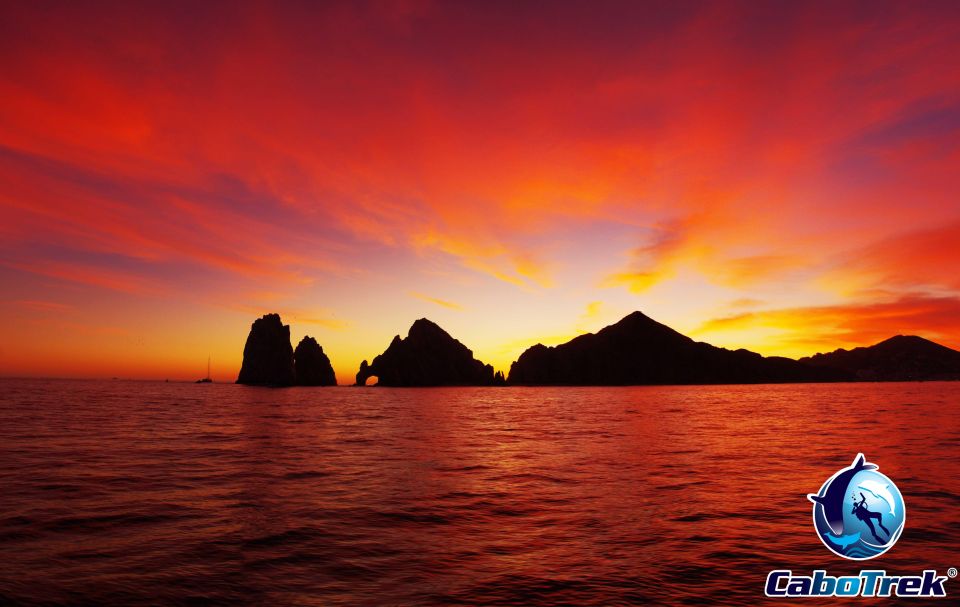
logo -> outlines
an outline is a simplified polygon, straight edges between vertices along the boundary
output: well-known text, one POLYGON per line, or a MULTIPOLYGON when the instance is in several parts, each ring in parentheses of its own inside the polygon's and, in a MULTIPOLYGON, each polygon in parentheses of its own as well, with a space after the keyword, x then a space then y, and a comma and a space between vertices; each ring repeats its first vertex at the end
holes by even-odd
POLYGON ((888 576, 885 570, 860 570, 859 575, 838 577, 828 575, 825 570, 815 570, 812 576, 794 576, 791 570, 774 570, 768 574, 765 590, 766 596, 777 597, 897 597, 928 597, 939 598, 947 596, 944 584, 955 570, 951 569, 946 576, 938 576, 936 570, 925 570, 921 576, 888 576))
MULTIPOLYGON (((827 480, 816 494, 809 494, 808 498, 813 504, 813 522, 819 538, 826 547, 843 558, 860 561, 871 559, 889 550, 900 538, 905 519, 905 509, 902 495, 892 480, 879 472, 876 464, 868 463, 861 452, 849 467, 840 469, 827 480)), ((885 569, 863 569, 856 575, 833 576, 823 569, 814 570, 811 575, 794 574, 791 569, 776 569, 768 573, 765 586, 765 595, 769 597, 946 597, 945 582, 957 576, 957 569, 951 566, 943 577, 933 569, 924 569, 922 575, 888 575, 885 569)))
POLYGON ((862 452, 856 457, 851 465, 838 471, 823 484, 818 493, 808 495, 808 499, 813 503, 813 522, 818 535, 825 546, 837 555, 847 559, 862 561, 876 557, 886 552, 897 542, 903 529, 905 518, 905 508, 902 495, 892 480, 878 471, 878 466, 867 462, 862 452))

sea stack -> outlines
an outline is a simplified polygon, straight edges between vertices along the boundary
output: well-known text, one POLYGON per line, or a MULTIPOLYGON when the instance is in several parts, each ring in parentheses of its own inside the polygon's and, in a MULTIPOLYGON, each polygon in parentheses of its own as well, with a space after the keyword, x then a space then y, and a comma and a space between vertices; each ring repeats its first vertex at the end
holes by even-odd
POLYGON ((433 386, 487 386, 496 385, 493 367, 475 359, 471 350, 434 323, 426 319, 418 319, 410 328, 406 339, 395 336, 387 350, 373 359, 372 363, 363 362, 356 377, 356 385, 363 386, 370 377, 376 376, 379 385, 396 387, 433 386))
POLYGON ((236 383, 250 385, 289 386, 295 383, 294 355, 290 340, 290 330, 288 325, 283 325, 278 314, 265 314, 253 323, 244 348, 242 366, 236 383))
POLYGON ((333 386, 337 384, 335 374, 329 359, 324 352, 322 348, 313 337, 305 336, 299 343, 294 352, 294 360, 296 384, 304 386, 333 386))

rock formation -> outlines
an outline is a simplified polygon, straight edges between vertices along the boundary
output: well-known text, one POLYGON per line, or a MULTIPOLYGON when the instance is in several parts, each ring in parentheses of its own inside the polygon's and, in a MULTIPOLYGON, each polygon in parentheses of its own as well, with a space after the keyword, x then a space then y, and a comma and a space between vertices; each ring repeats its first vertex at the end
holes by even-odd
POLYGON ((451 336, 436 324, 426 319, 418 319, 411 327, 406 338, 395 336, 388 348, 369 363, 363 360, 356 378, 356 385, 363 386, 369 377, 376 376, 380 386, 410 387, 415 386, 485 386, 494 385, 494 372, 492 367, 474 359, 472 351, 451 336))
POLYGON ((328 358, 321 347, 313 337, 305 336, 299 343, 294 352, 294 359, 296 384, 304 386, 333 386, 337 383, 334 371, 328 358))
MULTIPOLYGON (((798 361, 780 357, 765 357, 744 349, 732 351, 693 340, 636 311, 595 334, 586 334, 553 348, 538 344, 529 348, 512 364, 508 378, 473 357, 473 352, 428 319, 414 321, 405 339, 395 336, 388 348, 370 363, 363 361, 356 376, 356 385, 363 385, 374 375, 382 386, 601 385, 773 383, 828 381, 859 381, 960 380, 960 352, 919 337, 899 335, 872 346, 814 355, 798 361)), ((238 384, 280 386, 316 386, 337 385, 331 362, 313 337, 304 337, 293 352, 289 326, 283 325, 278 314, 267 314, 253 323, 245 345, 238 384)))
POLYGON ((594 334, 585 334, 555 348, 538 344, 525 351, 511 367, 507 382, 512 385, 615 385, 765 383, 845 380, 850 374, 832 369, 812 367, 787 358, 764 356, 744 349, 732 351, 693 340, 651 319, 639 312, 635 312, 594 334))
POLYGON ((290 341, 289 325, 283 325, 278 314, 267 314, 253 323, 244 348, 242 366, 236 383, 251 385, 288 386, 295 384, 295 373, 293 352, 290 341))
POLYGON ((860 380, 871 381, 950 380, 960 379, 960 352, 917 336, 908 336, 898 335, 872 346, 855 348, 851 350, 839 349, 828 353, 800 359, 800 362, 810 365, 844 370, 860 380))

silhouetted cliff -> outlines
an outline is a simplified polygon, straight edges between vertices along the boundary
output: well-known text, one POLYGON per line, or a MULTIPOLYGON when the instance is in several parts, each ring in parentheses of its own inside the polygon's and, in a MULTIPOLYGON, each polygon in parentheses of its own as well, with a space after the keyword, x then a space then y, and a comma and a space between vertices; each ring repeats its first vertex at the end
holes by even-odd
POLYGON ((236 383, 251 385, 289 386, 295 384, 295 373, 293 351, 290 341, 289 325, 283 325, 278 314, 266 314, 252 324, 244 349, 242 366, 236 383))
POLYGON ((405 340, 396 335, 388 348, 369 364, 364 360, 356 377, 356 384, 362 386, 370 376, 377 376, 378 385, 403 387, 422 386, 489 386, 495 383, 493 367, 473 358, 473 353, 436 324, 426 319, 418 319, 411 327, 405 340))
POLYGON ((682 384, 770 383, 844 380, 850 376, 845 372, 808 366, 787 358, 762 356, 744 349, 731 351, 693 340, 651 319, 639 312, 634 312, 613 325, 607 327, 594 334, 585 334, 557 347, 548 347, 538 344, 525 351, 511 367, 507 383, 514 385, 615 385, 682 384))
POLYGON ((333 386, 337 384, 335 374, 331 364, 321 347, 313 337, 305 336, 299 343, 294 352, 294 360, 296 383, 303 386, 333 386))
POLYGON ((814 366, 841 369, 853 375, 856 379, 870 381, 950 380, 960 379, 960 352, 917 336, 908 336, 898 335, 872 346, 855 348, 851 350, 839 349, 832 352, 800 359, 800 362, 814 366))

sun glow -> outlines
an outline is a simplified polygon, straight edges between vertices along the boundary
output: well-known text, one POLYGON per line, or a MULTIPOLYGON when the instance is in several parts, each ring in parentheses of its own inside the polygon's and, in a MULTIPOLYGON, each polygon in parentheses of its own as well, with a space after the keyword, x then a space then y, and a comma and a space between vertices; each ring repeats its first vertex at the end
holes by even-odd
POLYGON ((295 336, 314 335, 330 355, 341 383, 351 383, 360 361, 380 352, 416 318, 428 316, 501 371, 533 342, 554 343, 603 326, 636 309, 712 344, 796 356, 913 332, 960 347, 960 216, 954 195, 960 188, 960 54, 955 9, 947 5, 895 6, 882 15, 839 10, 827 20, 814 5, 779 6, 775 21, 761 5, 625 8, 634 15, 613 15, 557 2, 541 8, 416 3, 401 12, 380 4, 282 5, 269 14, 241 4, 222 14, 213 7, 64 7, 54 14, 24 2, 3 8, 0 96, 0 276, 5 324, 0 359, 3 374, 194 378, 212 355, 216 380, 235 378, 248 324, 263 312, 280 312, 295 336))

